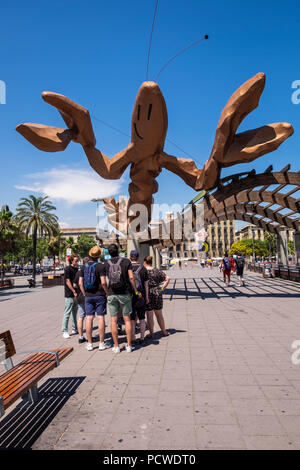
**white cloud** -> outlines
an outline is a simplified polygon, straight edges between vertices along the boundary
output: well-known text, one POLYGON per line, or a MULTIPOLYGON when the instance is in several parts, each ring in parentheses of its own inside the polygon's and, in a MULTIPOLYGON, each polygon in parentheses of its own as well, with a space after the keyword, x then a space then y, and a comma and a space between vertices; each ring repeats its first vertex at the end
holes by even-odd
POLYGON ((59 227, 62 228, 69 228, 70 226, 67 222, 61 221, 59 221, 59 227))
POLYGON ((54 168, 48 171, 26 175, 33 183, 29 185, 15 185, 15 188, 23 190, 41 193, 48 196, 53 200, 62 201, 66 202, 70 205, 85 203, 90 201, 94 198, 102 198, 117 195, 121 188, 122 180, 105 180, 93 171, 89 170, 75 169, 70 169, 63 165, 62 167, 54 168))

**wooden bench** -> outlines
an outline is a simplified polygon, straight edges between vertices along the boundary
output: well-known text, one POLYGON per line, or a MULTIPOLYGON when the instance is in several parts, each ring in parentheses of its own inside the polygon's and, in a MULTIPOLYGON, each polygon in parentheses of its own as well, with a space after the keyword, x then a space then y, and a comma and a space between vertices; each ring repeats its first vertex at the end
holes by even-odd
POLYGON ((50 350, 36 351, 24 351, 24 353, 34 353, 27 358, 14 366, 11 357, 17 353, 9 330, 0 334, 0 362, 3 362, 6 370, 0 377, 0 417, 4 415, 6 409, 16 401, 19 397, 27 398, 30 404, 38 402, 38 393, 37 382, 53 369, 59 365, 62 360, 72 352, 72 347, 50 350))

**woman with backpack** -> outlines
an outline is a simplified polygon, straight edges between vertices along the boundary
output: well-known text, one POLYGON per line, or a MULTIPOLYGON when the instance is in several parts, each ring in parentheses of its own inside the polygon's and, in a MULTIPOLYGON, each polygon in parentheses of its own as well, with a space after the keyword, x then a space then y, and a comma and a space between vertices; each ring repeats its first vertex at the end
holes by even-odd
POLYGON ((149 339, 154 339, 154 313, 161 330, 163 337, 168 336, 170 333, 166 331, 164 319, 162 311, 163 306, 163 302, 162 293, 169 283, 171 279, 162 271, 152 267, 153 258, 151 256, 147 256, 144 260, 144 265, 147 270, 149 278, 149 303, 146 307, 147 317, 147 321, 149 328, 150 333, 145 337, 149 339))
POLYGON ((222 261, 222 267, 223 275, 224 283, 225 281, 227 288, 229 285, 230 281, 231 269, 231 265, 230 261, 228 257, 228 253, 226 252, 222 261), (226 276, 228 280, 226 282, 226 276))

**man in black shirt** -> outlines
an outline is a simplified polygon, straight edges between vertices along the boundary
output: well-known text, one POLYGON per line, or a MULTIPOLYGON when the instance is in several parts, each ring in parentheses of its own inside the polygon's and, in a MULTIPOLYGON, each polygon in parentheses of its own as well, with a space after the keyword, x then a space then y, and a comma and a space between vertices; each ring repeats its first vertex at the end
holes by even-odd
POLYGON ((86 333, 88 342, 86 347, 89 351, 93 350, 92 337, 92 330, 95 313, 97 313, 98 319, 99 335, 100 339, 99 350, 103 350, 109 347, 104 341, 105 333, 105 321, 107 297, 107 293, 108 295, 105 273, 105 268, 103 263, 99 263, 98 260, 101 254, 101 249, 97 246, 95 246, 89 251, 90 261, 84 265, 80 272, 79 283, 80 289, 85 298, 86 328, 86 333))
POLYGON ((140 343, 143 344, 145 343, 144 335, 145 337, 145 307, 149 302, 149 278, 147 269, 142 265, 138 262, 139 258, 139 253, 135 250, 130 251, 130 260, 132 264, 132 269, 135 279, 137 290, 139 294, 137 295, 132 291, 132 312, 131 316, 132 328, 132 343, 135 344, 135 327, 137 318, 139 319, 140 327, 140 343))
MULTIPOLYGON (((74 286, 77 294, 78 312, 77 325, 79 336, 78 340, 79 344, 80 344, 86 341, 86 340, 83 335, 83 324, 85 316, 85 298, 79 287, 79 279, 81 271, 82 270, 78 270, 76 274, 73 286, 74 286)), ((90 258, 88 257, 84 257, 83 260, 83 265, 88 262, 89 262, 90 258)))
POLYGON ((68 325, 70 314, 72 321, 72 334, 77 334, 77 326, 76 322, 77 308, 77 294, 75 289, 73 285, 78 268, 77 267, 79 259, 76 255, 72 255, 74 256, 70 256, 68 260, 69 264, 65 269, 64 279, 65 293, 65 309, 62 326, 63 337, 66 339, 70 338, 68 331, 68 325))
POLYGON ((111 319, 111 332, 114 344, 112 351, 119 354, 120 350, 118 343, 118 331, 117 326, 118 312, 121 311, 124 319, 127 341, 126 352, 132 352, 131 341, 131 320, 130 316, 132 312, 132 290, 138 295, 137 291, 131 263, 129 259, 119 257, 118 245, 112 243, 108 248, 111 259, 105 262, 106 274, 109 280, 108 295, 108 306, 111 319))

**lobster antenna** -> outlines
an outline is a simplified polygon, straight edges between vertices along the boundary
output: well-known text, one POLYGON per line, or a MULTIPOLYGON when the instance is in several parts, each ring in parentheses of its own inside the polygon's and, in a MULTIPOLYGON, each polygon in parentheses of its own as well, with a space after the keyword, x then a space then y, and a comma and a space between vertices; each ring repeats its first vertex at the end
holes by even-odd
POLYGON ((156 16, 157 9, 159 0, 156 0, 156 3, 153 18, 151 33, 150 38, 148 51, 147 66, 146 77, 146 81, 148 81, 149 64, 150 60, 150 54, 152 42, 152 39, 154 27, 156 16))
POLYGON ((157 82, 159 76, 162 72, 169 64, 172 61, 177 57, 183 53, 187 50, 191 48, 204 40, 206 40, 210 37, 207 35, 204 36, 204 37, 196 41, 179 52, 176 55, 169 59, 161 69, 157 75, 155 79, 155 82, 157 82))

